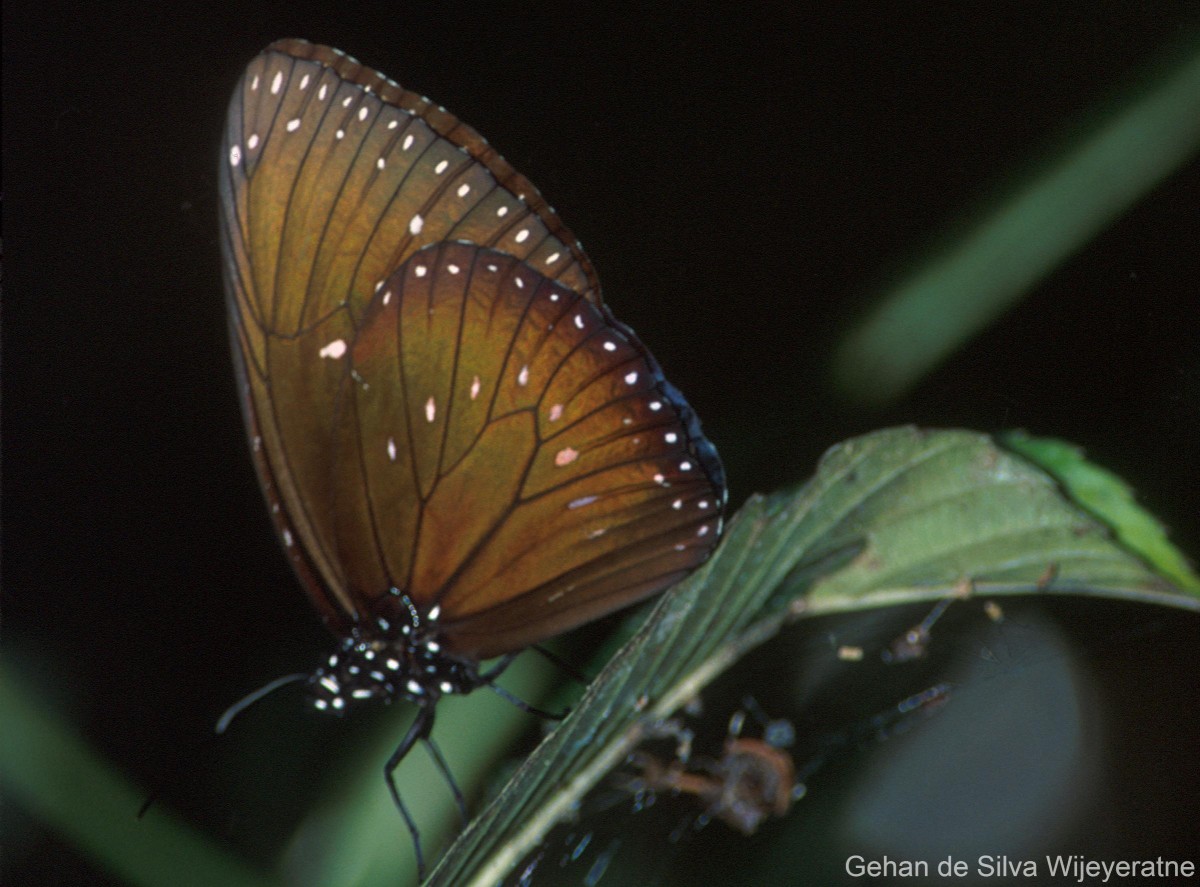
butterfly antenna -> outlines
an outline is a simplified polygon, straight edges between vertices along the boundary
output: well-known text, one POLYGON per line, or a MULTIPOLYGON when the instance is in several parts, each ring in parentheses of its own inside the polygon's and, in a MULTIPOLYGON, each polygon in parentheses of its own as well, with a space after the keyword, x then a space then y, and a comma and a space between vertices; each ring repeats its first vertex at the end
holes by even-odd
POLYGON ((279 678, 251 693, 228 708, 219 719, 215 728, 216 734, 223 734, 227 729, 234 718, 269 694, 290 683, 307 680, 308 675, 304 673, 297 673, 279 678))
MULTIPOLYGON (((216 724, 215 734, 220 735, 224 733, 234 718, 247 708, 281 687, 294 682, 307 679, 307 674, 293 674, 278 679, 257 690, 240 700, 224 712, 216 724)), ((174 773, 151 792, 137 812, 137 818, 142 819, 148 811, 167 789, 177 783, 179 779, 181 767, 176 767, 174 773)), ((216 735, 209 738, 215 739, 216 735)))

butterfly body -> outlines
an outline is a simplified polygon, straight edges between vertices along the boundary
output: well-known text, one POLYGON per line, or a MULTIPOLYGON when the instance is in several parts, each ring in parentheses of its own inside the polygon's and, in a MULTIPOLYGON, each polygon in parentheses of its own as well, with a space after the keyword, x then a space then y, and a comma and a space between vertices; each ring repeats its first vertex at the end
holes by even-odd
MULTIPOLYGON (((422 618, 410 602, 404 601, 410 618, 396 621, 382 616, 355 626, 342 638, 339 650, 330 656, 326 664, 313 672, 306 683, 317 710, 341 713, 351 705, 371 700, 391 701, 403 699, 423 707, 433 707, 443 695, 469 692, 486 683, 489 676, 481 675, 476 662, 457 658, 444 652, 439 644, 436 618, 422 618)), ((404 600, 398 590, 393 590, 393 597, 404 600)))

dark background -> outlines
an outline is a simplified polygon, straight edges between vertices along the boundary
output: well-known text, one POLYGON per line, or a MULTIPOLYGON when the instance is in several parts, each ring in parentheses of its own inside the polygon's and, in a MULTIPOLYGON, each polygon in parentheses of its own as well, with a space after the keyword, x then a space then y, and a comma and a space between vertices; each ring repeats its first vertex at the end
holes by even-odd
MULTIPOLYGON (((299 2, 165 7, 15 2, 4 5, 4 83, 3 644, 6 661, 134 783, 153 786, 229 702, 269 678, 313 665, 329 644, 277 548, 243 438, 226 338, 215 212, 217 151, 227 99, 245 63, 272 39, 292 35, 335 45, 441 103, 475 127, 540 188, 592 255, 614 313, 637 331, 702 418, 730 473, 731 503, 804 480, 828 445, 873 428, 902 423, 998 430, 1016 427, 1072 440, 1122 476, 1192 558, 1200 552, 1200 357, 1198 325, 1200 163, 1177 172, 900 403, 878 412, 856 408, 831 393, 825 369, 837 336, 878 291, 1040 158, 1068 143, 1136 84, 1151 62, 1195 42, 1200 16, 1194 3, 790 5, 787 18, 734 5, 575 10, 573 4, 322 4, 299 2)), ((1185 741, 1154 764, 1194 782, 1193 752, 1183 753, 1197 717, 1194 616, 1129 609, 1123 618, 1165 634, 1133 652, 1162 662, 1117 708, 1152 747, 1170 725, 1185 741)), ((4 883, 80 883, 101 877, 52 833, 10 806, 5 812, 4 883)), ((227 779, 246 765, 223 758, 210 781, 187 781, 166 801, 246 853, 269 859, 278 836, 240 833, 227 779)), ((321 742, 344 748, 345 730, 297 718, 277 726, 291 738, 281 772, 308 766, 321 742)), ((1085 601, 1057 617, 1103 647, 1113 621, 1085 601)), ((1160 824, 1138 823, 1148 849, 1186 847, 1182 813, 1166 811, 1160 824)), ((303 790, 280 781, 271 794, 303 790)))

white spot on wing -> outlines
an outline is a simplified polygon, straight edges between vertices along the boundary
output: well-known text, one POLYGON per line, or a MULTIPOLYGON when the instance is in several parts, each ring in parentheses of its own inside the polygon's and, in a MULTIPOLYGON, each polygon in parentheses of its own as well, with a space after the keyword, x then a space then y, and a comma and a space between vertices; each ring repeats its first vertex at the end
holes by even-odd
POLYGON ((230 147, 229 156, 230 164, 233 168, 239 166, 242 157, 242 153, 240 147, 236 145, 230 147))
POLYGON ((282 83, 282 72, 280 71, 275 73, 270 90, 272 95, 278 94, 282 83))
POLYGON ((481 381, 478 375, 473 378, 470 390, 470 396, 471 400, 475 400, 480 392, 481 386, 481 381))
POLYGON ((529 236, 529 229, 522 229, 515 235, 515 241, 518 243, 523 243, 529 236))
POLYGON ((346 353, 347 349, 346 342, 342 339, 338 339, 329 343, 319 350, 319 356, 323 358, 331 358, 336 359, 340 358, 346 353))
POLYGON ((628 385, 632 385, 636 383, 639 374, 635 371, 631 371, 624 376, 624 380, 628 385))
POLYGON ((554 252, 545 260, 545 264, 548 265, 552 264, 557 261, 560 257, 560 252, 554 252))
POLYGON ((441 175, 447 169, 449 164, 447 160, 442 160, 434 167, 435 174, 441 175))
POLYGON ((470 191, 470 185, 465 183, 458 188, 456 194, 461 198, 466 196, 470 191))
POLYGON ((518 384, 522 386, 528 385, 529 377, 529 368, 526 364, 520 371, 518 377, 518 384))
POLYGON ((562 404, 553 404, 549 412, 549 421, 554 422, 561 418, 563 414, 563 408, 562 404))
POLYGON ((578 458, 578 451, 570 447, 566 447, 558 452, 555 457, 555 464, 559 467, 563 467, 570 464, 578 458))
POLYGON ((420 233, 423 227, 424 221, 420 214, 415 214, 410 221, 409 226, 409 230, 412 235, 416 235, 420 233))
POLYGON ((301 122, 300 118, 293 118, 287 122, 286 127, 287 132, 294 132, 299 129, 301 122))
POLYGON ((430 396, 425 405, 425 414, 428 422, 431 423, 434 421, 436 413, 436 406, 434 398, 430 396))
POLYGON ((402 144, 402 150, 407 151, 412 145, 414 141, 414 137, 410 132, 405 138, 402 144))
POLYGON ((427 272, 427 267, 423 265, 417 265, 414 270, 415 276, 419 278, 423 278, 427 272))
POLYGON ((592 495, 578 498, 568 503, 568 509, 574 510, 585 506, 597 501, 598 496, 592 495))
POLYGON ((387 452, 390 460, 395 461, 397 452, 394 440, 393 438, 389 437, 387 443, 387 452))
POLYGON ((252 150, 258 147, 259 141, 259 136, 255 133, 250 136, 247 142, 248 147, 252 150))

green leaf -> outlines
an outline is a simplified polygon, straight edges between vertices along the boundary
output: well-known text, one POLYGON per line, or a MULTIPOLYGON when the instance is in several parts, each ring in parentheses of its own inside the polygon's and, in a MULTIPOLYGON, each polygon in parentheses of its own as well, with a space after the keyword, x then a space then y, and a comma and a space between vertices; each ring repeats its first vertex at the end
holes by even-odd
MULTIPOLYGON (((902 428, 867 435, 830 449, 810 482, 798 490, 751 499, 733 520, 717 553, 699 572, 664 596, 647 621, 597 678, 569 718, 530 756, 499 796, 455 842, 432 876, 437 884, 493 884, 641 740, 645 723, 669 715, 788 620, 965 593, 1101 595, 1200 611, 1198 595, 1181 593, 1122 546, 1103 525, 1065 498, 1054 479, 981 435, 960 431, 928 432, 902 428)), ((362 814, 315 812, 297 839, 309 849, 274 877, 243 865, 160 807, 140 823, 134 815, 143 796, 75 738, 72 728, 40 711, 10 669, 0 670, 0 700, 6 743, 0 771, 10 797, 92 856, 99 865, 135 884, 238 884, 398 881, 413 872, 402 851, 408 845, 382 788, 378 764, 394 744, 395 730, 372 759, 366 785, 342 801, 362 814), (346 822, 330 836, 329 820, 346 822), (361 806, 364 794, 384 800, 361 806)), ((451 703, 439 716, 439 737, 455 770, 470 779, 470 766, 459 753, 486 738, 500 743, 521 725, 521 712, 485 695, 451 703), (494 705, 482 719, 466 707, 494 705)), ((533 695, 545 676, 516 665, 514 690, 533 695)), ((430 800, 433 789, 406 783, 406 797, 430 800)), ((402 778, 421 779, 406 766, 402 778)))
POLYGON ((498 798, 463 833, 439 863, 430 883, 495 885, 590 788, 640 741, 645 723, 672 713, 748 650, 773 635, 787 619, 929 599, 973 589, 990 595, 1060 593, 1099 595, 1199 609, 1198 599, 1181 594, 1118 544, 1099 523, 1064 499, 1053 479, 1019 457, 1001 450, 987 436, 959 431, 928 432, 905 427, 876 433, 841 444, 826 453, 813 480, 797 491, 751 499, 730 523, 724 542, 706 566, 666 595, 642 628, 607 666, 573 712, 521 767, 498 798))
POLYGON ((1124 481, 1106 469, 1087 460, 1082 449, 1068 442, 1052 438, 1034 438, 1022 431, 1004 435, 1001 442, 1053 475, 1075 501, 1112 530, 1120 541, 1179 587, 1200 594, 1200 580, 1182 553, 1168 540, 1166 528, 1136 503, 1134 491, 1124 481))

